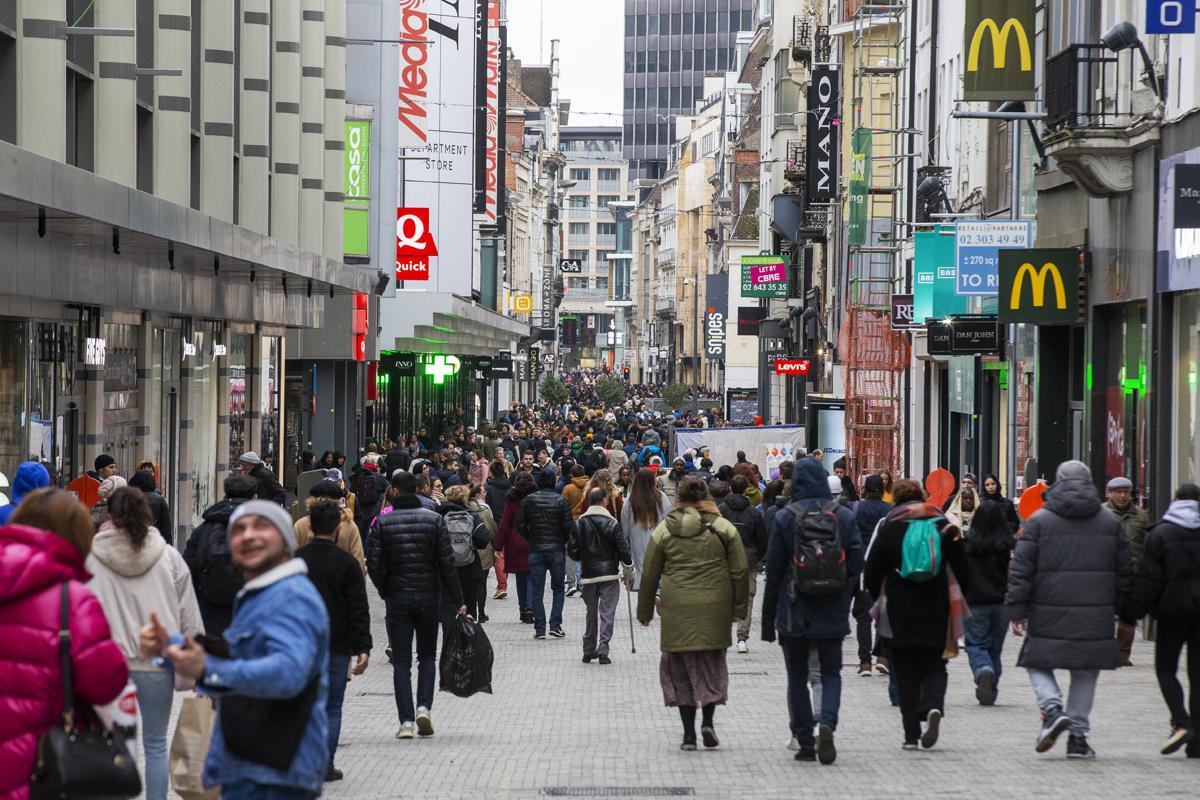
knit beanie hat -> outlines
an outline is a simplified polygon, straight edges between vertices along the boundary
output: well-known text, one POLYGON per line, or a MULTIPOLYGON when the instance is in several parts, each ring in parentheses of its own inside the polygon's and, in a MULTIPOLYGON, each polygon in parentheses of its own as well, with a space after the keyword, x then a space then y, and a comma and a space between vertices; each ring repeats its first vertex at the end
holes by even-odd
POLYGON ((247 516, 259 516, 265 518, 275 526, 281 534, 289 555, 294 554, 297 547, 297 543, 292 521, 289 514, 280 506, 270 501, 264 500, 251 500, 238 506, 229 519, 228 527, 231 531, 238 519, 247 516))

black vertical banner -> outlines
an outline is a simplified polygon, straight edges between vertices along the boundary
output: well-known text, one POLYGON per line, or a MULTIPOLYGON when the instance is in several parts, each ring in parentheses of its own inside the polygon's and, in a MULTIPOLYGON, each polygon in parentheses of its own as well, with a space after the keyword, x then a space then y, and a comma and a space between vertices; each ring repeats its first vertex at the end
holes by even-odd
POLYGON ((806 194, 808 204, 834 202, 838 195, 839 167, 838 153, 840 100, 839 86, 840 74, 835 70, 822 68, 813 70, 807 97, 806 194))

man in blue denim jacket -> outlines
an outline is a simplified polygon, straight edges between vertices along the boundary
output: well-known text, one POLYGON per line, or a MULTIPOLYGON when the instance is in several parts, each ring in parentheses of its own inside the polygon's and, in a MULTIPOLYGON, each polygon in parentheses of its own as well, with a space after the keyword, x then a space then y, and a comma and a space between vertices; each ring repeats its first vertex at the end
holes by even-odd
POLYGON ((230 518, 228 532, 232 562, 244 571, 246 583, 236 600, 233 621, 223 634, 231 657, 213 655, 187 639, 182 647, 167 644, 167 633, 155 616, 142 632, 142 650, 149 655, 162 652, 178 674, 197 680, 199 692, 221 699, 203 775, 205 786, 222 786, 222 798, 267 800, 317 797, 322 789, 328 763, 327 718, 329 623, 323 601, 308 577, 304 560, 291 558, 297 545, 290 519, 282 507, 266 501, 243 502, 230 518), (235 716, 245 718, 249 707, 264 721, 253 730, 228 729, 235 716), (284 768, 279 767, 279 743, 290 738, 299 740, 293 749, 284 744, 284 768), (250 748, 227 740, 227 736, 250 739, 250 748), (299 707, 301 716, 288 723, 280 720, 299 707), (276 708, 268 701, 287 701, 276 708), (312 705, 304 720, 304 704, 312 705), (237 706, 225 706, 224 697, 237 706))

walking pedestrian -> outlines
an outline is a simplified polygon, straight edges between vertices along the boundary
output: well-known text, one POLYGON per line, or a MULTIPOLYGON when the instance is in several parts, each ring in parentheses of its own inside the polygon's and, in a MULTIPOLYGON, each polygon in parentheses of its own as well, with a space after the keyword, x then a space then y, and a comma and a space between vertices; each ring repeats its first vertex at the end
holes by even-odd
POLYGON ((108 500, 115 491, 128 485, 122 476, 112 474, 101 480, 97 491, 99 498, 91 510, 91 518, 94 528, 97 529, 109 519, 108 500))
POLYGON ((1130 544, 1116 518, 1102 506, 1089 468, 1080 461, 1066 461, 1058 467, 1054 484, 1045 492, 1043 508, 1026 520, 1010 567, 1006 600, 1013 623, 1014 633, 1025 636, 1017 664, 1027 669, 1044 722, 1036 741, 1037 753, 1050 751, 1061 734, 1069 729, 1067 758, 1092 759, 1096 754, 1087 741, 1090 714, 1100 671, 1116 669, 1121 661, 1112 623, 1131 589, 1130 544), (1070 670, 1070 693, 1065 709, 1054 669, 1070 670))
MULTIPOLYGON (((792 503, 776 513, 765 558, 767 576, 763 606, 763 641, 772 642, 778 636, 787 668, 789 717, 792 733, 800 747, 794 759, 832 764, 836 759, 834 736, 837 727, 841 693, 842 642, 850 632, 848 620, 852 596, 863 567, 864 548, 851 512, 834 503, 823 466, 813 458, 802 458, 793 468, 792 503), (814 711, 809 693, 810 653, 816 652, 821 676, 821 703, 818 732, 814 743, 814 711)), ((733 479, 735 493, 742 475, 733 479)))
POLYGON ((18 468, 12 482, 12 488, 10 502, 0 507, 0 525, 7 524, 24 497, 36 490, 50 486, 51 482, 49 473, 45 466, 36 461, 29 461, 21 464, 18 468))
MULTIPOLYGON (((329 502, 339 508, 342 516, 336 530, 334 541, 340 549, 350 555, 359 563, 361 572, 365 573, 365 555, 359 527, 350 511, 346 506, 344 493, 334 481, 324 480, 316 483, 311 487, 307 501, 308 512, 319 502, 329 502)), ((311 526, 311 514, 307 514, 295 522, 294 529, 298 549, 304 547, 315 538, 311 526)))
MULTIPOLYGON (((512 486, 503 461, 492 461, 489 467, 489 476, 484 486, 487 504, 495 520, 502 521, 506 505, 506 498, 512 486)), ((494 566, 497 582, 497 587, 493 596, 495 600, 507 599, 508 575, 506 571, 505 554, 497 543, 494 566)))
POLYGON ((75 702, 96 706, 108 704, 120 695, 128 682, 129 670, 118 643, 113 641, 103 608, 85 582, 89 576, 84 564, 94 537, 88 509, 67 492, 54 488, 40 488, 27 493, 5 526, 0 527, 0 626, 4 631, 4 656, 0 661, 0 796, 10 800, 28 800, 39 738, 60 722, 65 702, 59 638, 64 603, 71 637, 69 650, 75 702))
MULTIPOLYGON (((852 614, 855 619, 859 666, 857 673, 859 677, 872 677, 872 655, 876 655, 876 667, 880 674, 888 674, 888 657, 882 650, 882 643, 874 642, 870 612, 873 602, 870 592, 865 589, 860 580, 855 592, 852 607, 852 614)), ((856 504, 853 512, 856 528, 865 551, 882 521, 894 506, 884 499, 885 485, 880 475, 870 475, 865 479, 863 498, 856 504)))
MULTIPOLYGON (((1149 520, 1148 512, 1136 504, 1133 497, 1133 483, 1127 477, 1119 476, 1110 480, 1106 487, 1107 498, 1104 506, 1116 516, 1131 547, 1131 569, 1136 573, 1145 542, 1149 520)), ((1132 666, 1131 655, 1136 632, 1135 626, 1118 619, 1116 625, 1122 667, 1132 666)))
POLYGON ((242 503, 229 518, 229 541, 234 563, 243 570, 245 585, 222 643, 205 642, 205 648, 187 636, 182 646, 170 644, 168 630, 155 612, 141 631, 139 643, 143 658, 161 656, 169 660, 177 676, 196 680, 200 693, 217 697, 218 710, 202 777, 205 787, 221 786, 222 799, 249 800, 256 798, 316 798, 321 791, 328 763, 328 720, 326 710, 328 686, 329 619, 321 597, 308 577, 305 561, 294 558, 295 542, 290 515, 278 504, 262 499, 242 503))
POLYGON ((728 700, 728 675, 725 651, 732 645, 730 631, 733 621, 743 619, 747 613, 748 575, 745 553, 736 530, 723 516, 709 497, 706 484, 700 479, 689 477, 680 482, 677 506, 654 531, 645 554, 644 571, 639 589, 637 619, 644 627, 650 624, 656 611, 661 617, 659 676, 665 705, 678 708, 684 732, 681 750, 694 751, 697 746, 695 723, 697 708, 702 711, 701 735, 706 748, 720 745, 714 723, 715 706, 728 700))
POLYGON ((516 529, 516 519, 525 498, 537 491, 536 483, 530 472, 520 471, 513 476, 513 484, 506 496, 496 541, 496 550, 503 556, 506 575, 516 586, 519 610, 519 621, 525 624, 533 624, 533 617, 529 576, 529 543, 516 529))
POLYGON ((634 477, 631 491, 620 515, 623 530, 630 543, 631 553, 635 567, 635 591, 640 588, 641 577, 644 572, 644 557, 652 534, 672 509, 672 503, 657 487, 655 477, 652 471, 647 468, 638 471, 634 477))
POLYGON ((443 516, 423 507, 417 495, 417 476, 403 471, 392 478, 393 511, 377 520, 370 529, 366 546, 368 574, 387 607, 385 622, 392 655, 394 693, 400 725, 395 738, 412 739, 415 732, 430 737, 434 732, 430 711, 434 696, 440 600, 444 591, 461 615, 467 612, 443 516), (414 638, 416 643, 417 669, 417 694, 414 708, 412 669, 414 638))
POLYGON ((757 589, 760 560, 766 556, 768 542, 765 521, 759 510, 751 506, 749 499, 745 496, 750 484, 743 475, 735 475, 731 482, 731 494, 718 506, 722 517, 729 521, 737 531, 746 554, 748 574, 748 589, 747 614, 737 625, 737 652, 741 654, 748 653, 748 641, 750 633, 750 621, 757 589))
POLYGON ((970 583, 963 592, 972 614, 964 622, 965 647, 976 686, 976 698, 980 705, 990 706, 996 703, 1002 668, 1002 651, 1009 625, 1008 611, 1004 604, 1010 560, 1015 541, 1001 504, 985 499, 973 516, 971 528, 964 540, 970 568, 970 583))
POLYGON ((1006 522, 1009 527, 1011 533, 1015 536, 1022 524, 1013 501, 1003 494, 1001 485, 996 475, 990 473, 984 476, 981 488, 980 501, 990 501, 998 503, 1001 507, 1006 522))
MULTIPOLYGON (((478 620, 482 617, 480 604, 486 589, 486 575, 478 553, 490 544, 487 528, 477 513, 469 509, 470 497, 470 487, 462 484, 448 488, 446 501, 438 510, 445 522, 446 532, 450 542, 452 560, 458 572, 459 583, 462 591, 462 603, 467 609, 467 614, 478 620)), ((453 621, 452 613, 455 606, 443 607, 443 623, 453 621)))
POLYGON ((139 469, 129 478, 128 485, 143 492, 149 508, 153 524, 168 545, 173 545, 175 532, 170 510, 168 503, 158 491, 153 469, 139 469))
POLYGON ((224 499, 205 510, 202 516, 204 521, 194 529, 187 542, 183 555, 190 572, 206 635, 220 638, 232 620, 234 603, 244 584, 242 570, 233 564, 227 534, 229 518, 240 505, 254 498, 257 487, 256 481, 247 475, 236 473, 224 478, 224 499))
POLYGON ((926 502, 926 495, 917 481, 901 480, 894 484, 895 509, 889 512, 871 544, 864 572, 864 585, 876 601, 886 596, 886 620, 891 632, 889 667, 896 679, 904 733, 903 749, 932 748, 939 739, 947 685, 946 659, 949 640, 954 638, 951 569, 955 580, 969 586, 970 570, 960 532, 944 518, 940 510, 926 502), (915 553, 930 554, 926 562, 913 559, 915 553))
POLYGON ((329 759, 325 777, 325 782, 341 780, 345 775, 334 765, 342 724, 342 712, 349 673, 360 675, 366 671, 372 646, 369 611, 364 576, 358 561, 338 545, 336 539, 338 531, 343 522, 345 509, 331 499, 323 499, 309 507, 308 517, 312 540, 297 550, 296 557, 305 562, 309 576, 321 597, 329 617, 330 633, 329 655, 327 668, 329 687, 326 709, 328 720, 328 747, 329 759))
POLYGON ((483 624, 490 620, 485 612, 487 596, 487 577, 498 557, 495 548, 498 526, 495 516, 485 500, 485 491, 482 485, 472 484, 469 488, 467 508, 483 523, 487 533, 487 546, 476 551, 482 573, 482 581, 477 599, 477 620, 483 624))
POLYGON ((554 475, 542 470, 535 475, 538 489, 524 499, 520 506, 515 523, 516 529, 529 544, 530 599, 533 616, 534 639, 545 639, 547 634, 547 621, 544 599, 547 572, 549 573, 553 599, 548 624, 549 636, 563 639, 562 615, 565 598, 564 574, 566 557, 565 548, 574 533, 575 523, 567 499, 553 490, 554 475))
POLYGON ((145 764, 147 800, 165 800, 168 791, 167 734, 175 687, 172 676, 141 657, 138 641, 142 625, 153 610, 169 629, 192 637, 205 632, 189 569, 178 551, 169 546, 152 522, 152 516, 143 491, 130 485, 117 490, 109 499, 109 519, 94 538, 86 566, 93 577, 88 585, 102 605, 115 639, 130 665, 132 679, 137 689, 145 764))
POLYGON ((1128 619, 1137 619, 1148 613, 1157 621, 1155 648, 1155 669, 1161 693, 1170 713, 1171 734, 1160 749, 1166 756, 1186 746, 1187 758, 1200 758, 1200 742, 1196 737, 1196 725, 1200 717, 1200 501, 1200 486, 1184 483, 1176 490, 1173 501, 1161 520, 1149 529, 1139 563, 1128 614, 1128 619), (1190 700, 1185 706, 1183 688, 1177 677, 1179 659, 1185 645, 1187 649, 1187 672, 1190 700))
MULTIPOLYGON (((286 492, 279 483, 274 473, 255 452, 249 451, 239 456, 239 467, 243 473, 255 479, 258 485, 256 493, 257 499, 270 501, 282 506, 286 506, 286 492)), ((345 456, 340 456, 343 463, 345 456)), ((339 470, 342 464, 338 464, 339 470)))
POLYGON ((596 660, 603 665, 611 664, 609 648, 620 592, 620 582, 623 578, 628 585, 632 585, 633 567, 628 542, 619 523, 606 506, 611 497, 604 488, 596 487, 589 492, 587 499, 589 505, 576 522, 575 533, 568 547, 570 556, 580 563, 581 571, 581 590, 586 608, 586 619, 583 640, 583 664, 596 660))

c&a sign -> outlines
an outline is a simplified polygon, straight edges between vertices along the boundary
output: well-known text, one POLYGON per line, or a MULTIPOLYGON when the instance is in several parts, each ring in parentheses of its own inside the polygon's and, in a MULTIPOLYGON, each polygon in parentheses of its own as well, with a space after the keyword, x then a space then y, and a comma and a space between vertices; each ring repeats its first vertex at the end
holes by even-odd
POLYGON ((964 99, 969 101, 1035 100, 1034 44, 1035 26, 1035 0, 966 0, 964 51, 966 55, 964 74, 964 99))
POLYGON ((999 321, 1003 323, 1032 323, 1054 325, 1073 325, 1077 320, 1081 269, 1080 264, 1081 253, 1075 249, 1031 249, 1027 250, 1003 250, 999 252, 999 321))

